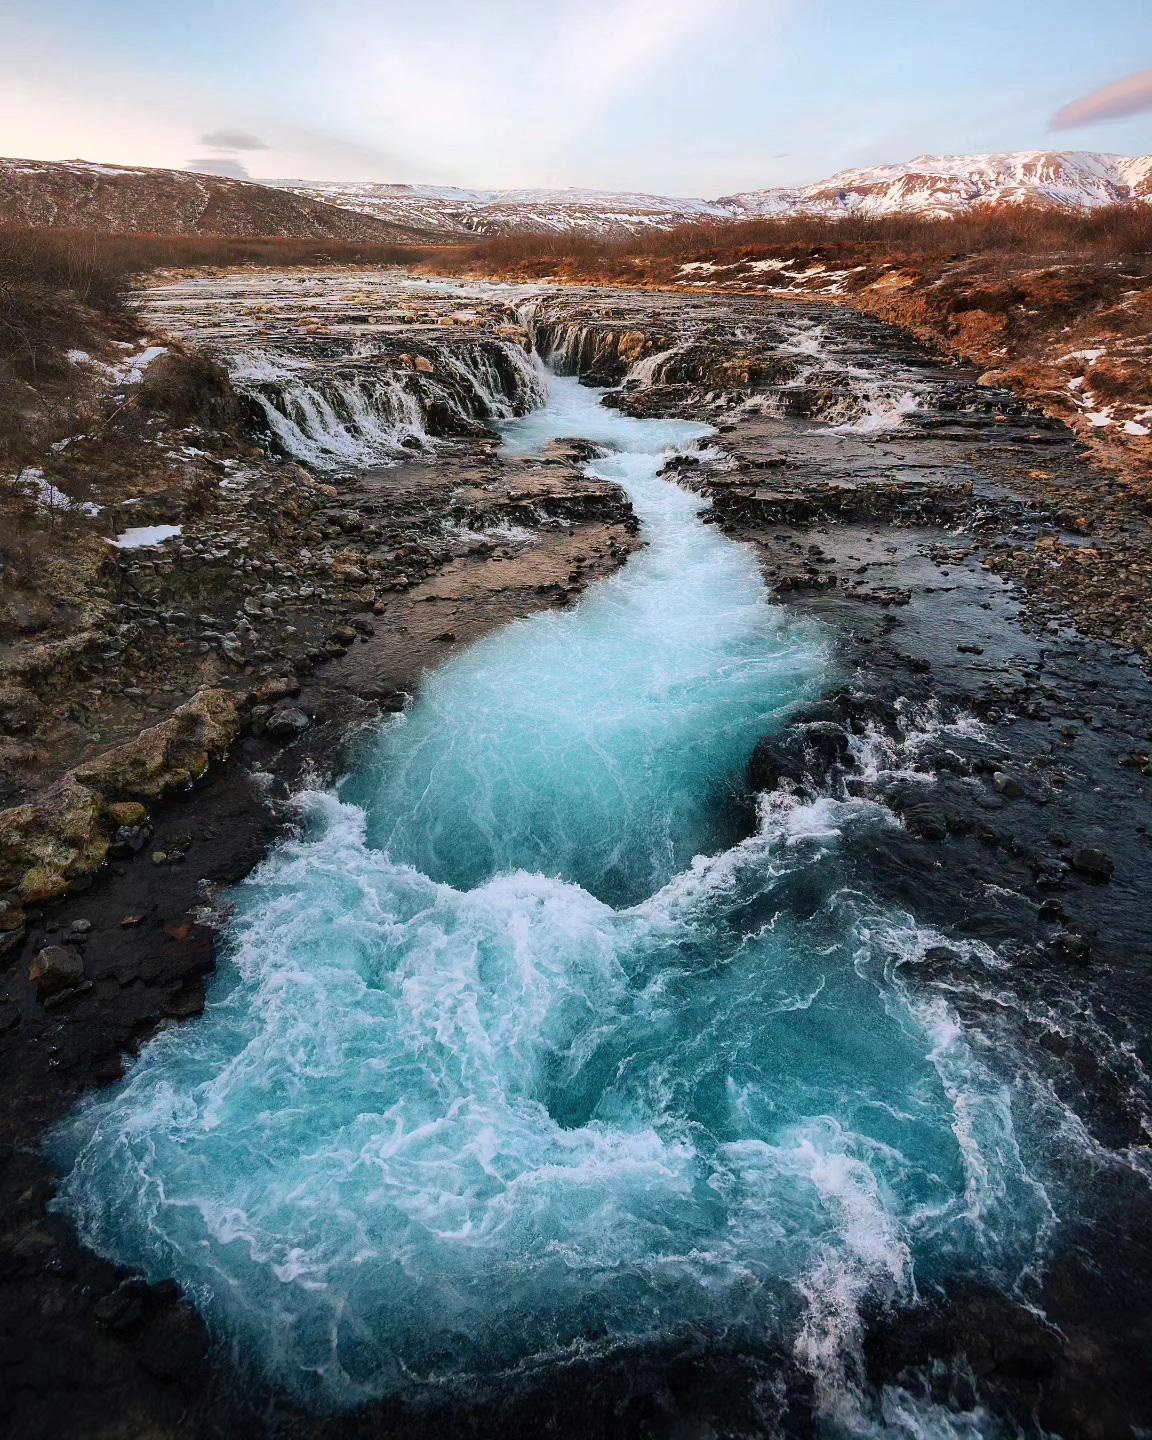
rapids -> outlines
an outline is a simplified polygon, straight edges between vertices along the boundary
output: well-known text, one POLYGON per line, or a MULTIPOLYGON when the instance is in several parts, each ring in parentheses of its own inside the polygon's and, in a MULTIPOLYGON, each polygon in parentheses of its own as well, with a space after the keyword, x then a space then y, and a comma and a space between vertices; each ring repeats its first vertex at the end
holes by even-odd
POLYGON ((647 546, 573 608, 515 623, 432 674, 415 704, 365 744, 339 790, 299 796, 304 824, 237 891, 206 1013, 153 1039, 122 1083, 81 1105, 55 1137, 62 1207, 94 1248, 155 1280, 174 1278, 252 1371, 317 1408, 338 1409, 385 1397, 441 1404, 544 1375, 567 1361, 689 1338, 788 1354, 813 1383, 819 1423, 829 1434, 971 1436, 994 1433, 978 1412, 948 1415, 902 1391, 870 1396, 859 1370, 863 1312, 963 1276, 1021 1292, 1043 1251, 1053 1213, 1006 1093, 942 1003, 921 1001, 901 977, 935 937, 872 903, 851 866, 853 829, 894 823, 868 802, 830 795, 776 794, 753 811, 741 780, 754 742, 828 683, 833 661, 824 636, 772 604, 752 553, 701 522, 701 501, 659 476, 667 455, 705 441, 706 425, 626 418, 573 379, 552 377, 546 406, 502 427, 509 452, 533 453, 555 436, 585 436, 604 448, 590 470, 627 488, 647 546))

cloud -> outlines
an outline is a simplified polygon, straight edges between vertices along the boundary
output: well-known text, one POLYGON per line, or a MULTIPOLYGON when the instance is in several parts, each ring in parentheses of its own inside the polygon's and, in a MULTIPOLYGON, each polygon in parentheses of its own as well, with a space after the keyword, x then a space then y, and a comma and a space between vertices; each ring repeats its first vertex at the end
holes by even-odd
POLYGON ((1152 70, 1147 70, 1126 77, 1065 105, 1052 118, 1049 129, 1058 130, 1100 123, 1152 111, 1152 70))
POLYGON ((691 62, 700 43, 716 48, 727 34, 740 34, 750 11, 762 27, 784 0, 554 0, 548 5, 522 0, 477 5, 474 0, 436 0, 437 24, 417 7, 365 5, 362 0, 296 0, 307 17, 302 23, 315 87, 332 109, 331 128, 385 139, 398 158, 388 171, 373 167, 380 178, 463 184, 544 185, 562 183, 573 153, 584 153, 591 133, 606 126, 611 109, 634 114, 651 86, 655 103, 669 103, 691 62), (450 29, 453 44, 445 47, 443 34, 450 29))
POLYGON ((203 157, 189 160, 183 168, 195 172, 243 180, 250 180, 251 176, 245 165, 237 160, 221 156, 219 157, 203 157))
POLYGON ((229 151, 241 151, 266 150, 270 148, 262 139, 244 130, 218 129, 200 136, 200 143, 213 149, 229 151))

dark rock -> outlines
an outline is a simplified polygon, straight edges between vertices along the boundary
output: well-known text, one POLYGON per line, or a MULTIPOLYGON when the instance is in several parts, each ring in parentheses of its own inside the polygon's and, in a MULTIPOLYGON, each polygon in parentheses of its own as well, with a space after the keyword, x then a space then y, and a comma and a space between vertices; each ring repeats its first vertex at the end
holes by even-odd
POLYGON ((831 721, 818 720, 810 723, 797 722, 776 735, 763 737, 757 744, 750 760, 747 774, 750 787, 758 791, 774 790, 783 779, 798 784, 807 780, 818 785, 826 782, 836 768, 848 762, 849 738, 843 727, 831 721))
POLYGON ((152 827, 146 823, 135 825, 122 825, 117 828, 109 854, 114 858, 126 859, 140 852, 147 843, 152 833, 152 827))
POLYGON ((268 719, 265 726, 266 733, 273 738, 287 740, 293 739, 304 733, 311 725, 311 718, 297 707, 284 707, 274 712, 268 719))
POLYGON ((1092 949, 1092 943, 1089 937, 1073 931, 1064 931, 1055 937, 1053 948, 1060 955, 1075 960, 1084 961, 1091 957, 1092 949))
POLYGON ((74 990, 84 981, 83 959, 74 948, 56 945, 42 948, 30 963, 29 978, 36 987, 38 996, 43 1001, 49 997, 74 990))
POLYGON ((1037 856, 1031 864, 1037 887, 1049 889, 1061 887, 1065 882, 1068 874, 1068 866, 1056 856, 1037 856))
POLYGON ((1078 874, 1102 883, 1111 880, 1115 870, 1115 863, 1109 854, 1101 849, 1090 847, 1082 847, 1073 851, 1070 861, 1072 869, 1078 874))
POLYGON ((123 1332, 138 1323, 144 1316, 144 1297, 147 1288, 141 1281, 129 1279, 124 1281, 114 1290, 97 1301, 93 1308, 93 1314, 98 1323, 112 1332, 123 1332))
POLYGON ((911 833, 930 841, 940 841, 946 838, 948 831, 948 824, 945 815, 935 807, 927 804, 920 804, 904 811, 903 816, 906 827, 911 833))
POLYGON ((27 932, 23 925, 13 929, 0 931, 0 957, 14 953, 22 944, 26 938, 27 932))

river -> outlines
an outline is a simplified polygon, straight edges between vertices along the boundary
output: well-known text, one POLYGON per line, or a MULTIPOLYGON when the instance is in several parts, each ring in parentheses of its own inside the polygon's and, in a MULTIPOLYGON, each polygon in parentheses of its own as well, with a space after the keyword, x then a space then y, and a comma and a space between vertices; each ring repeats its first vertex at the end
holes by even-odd
POLYGON ((870 800, 801 791, 750 798, 742 778, 755 742, 829 685, 836 665, 823 629, 774 605, 752 551, 705 522, 704 501, 660 475, 668 455, 708 445, 707 424, 626 417, 572 377, 549 376, 546 404, 501 426, 506 452, 534 455, 555 437, 584 437, 599 447, 589 472, 626 488, 646 546, 574 606, 513 623, 430 675, 414 704, 357 749, 353 770, 337 788, 300 794, 301 826, 237 889, 205 1015, 154 1038, 121 1084, 81 1104, 55 1138, 63 1208, 94 1248, 154 1280, 174 1278, 247 1367, 315 1409, 338 1410, 385 1397, 438 1405, 539 1379, 571 1362, 643 1351, 677 1338, 784 1353, 813 1383, 818 1427, 827 1434, 973 1436, 999 1433, 981 1410, 949 1412, 901 1390, 870 1391, 859 1354, 866 1313, 963 1277, 1023 1296, 1044 1255, 1054 1215, 1041 1156, 1008 1090, 987 1070, 944 1000, 910 991, 903 966, 940 938, 868 893, 851 864, 853 833, 895 822, 870 800))

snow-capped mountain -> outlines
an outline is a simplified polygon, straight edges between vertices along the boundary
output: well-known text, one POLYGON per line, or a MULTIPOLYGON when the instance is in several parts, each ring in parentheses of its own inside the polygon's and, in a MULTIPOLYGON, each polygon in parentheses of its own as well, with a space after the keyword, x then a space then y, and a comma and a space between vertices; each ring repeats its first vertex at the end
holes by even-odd
POLYGON ((1128 157, 1088 152, 1046 152, 1042 151, 966 156, 925 156, 903 163, 846 170, 815 184, 798 188, 774 188, 725 196, 715 203, 748 217, 785 214, 822 214, 826 215, 914 213, 941 216, 959 213, 986 204, 1045 204, 1071 208, 1087 208, 1152 198, 1152 156, 1128 157))
POLYGON ((946 217, 983 204, 1045 203, 1080 209, 1133 200, 1152 202, 1152 156, 1131 157, 1085 152, 1019 152, 973 156, 921 157, 904 163, 846 170, 816 184, 749 191, 712 200, 578 189, 482 190, 426 185, 285 180, 252 182, 182 171, 90 163, 0 159, 0 220, 8 223, 108 230, 240 235, 301 236, 430 244, 457 242, 470 236, 543 232, 611 235, 670 228, 688 223, 805 214, 836 216, 909 213, 946 217))
POLYGON ((542 231, 595 233, 634 232, 709 219, 730 220, 733 214, 728 206, 695 199, 577 189, 478 190, 417 184, 324 182, 286 180, 266 182, 308 197, 394 223, 457 237, 462 234, 510 234, 542 231))
POLYGON ((667 228, 696 221, 726 221, 776 215, 809 214, 825 215, 915 213, 932 216, 954 215, 979 205, 1037 203, 1083 209, 1132 200, 1152 200, 1152 156, 1128 157, 1099 153, 1034 151, 970 156, 923 156, 904 163, 846 170, 809 186, 767 188, 708 200, 586 190, 476 190, 406 184, 281 181, 267 182, 309 197, 397 224, 451 236, 463 233, 504 234, 543 231, 605 234, 667 228))

